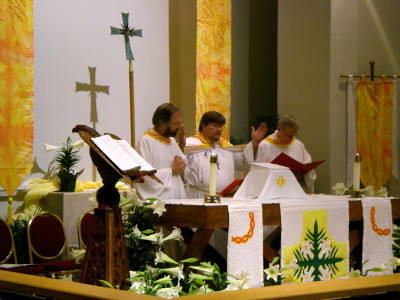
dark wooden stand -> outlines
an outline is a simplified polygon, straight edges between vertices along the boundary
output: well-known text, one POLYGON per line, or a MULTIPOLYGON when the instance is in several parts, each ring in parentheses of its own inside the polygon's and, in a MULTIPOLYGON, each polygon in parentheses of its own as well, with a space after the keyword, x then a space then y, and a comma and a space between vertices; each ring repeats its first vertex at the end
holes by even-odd
MULTIPOLYGON (((72 131, 77 132, 90 148, 89 152, 92 160, 102 178, 103 186, 97 192, 97 197, 98 207, 94 211, 94 217, 85 255, 82 266, 81 283, 99 285, 99 280, 104 280, 111 284, 125 290, 129 288, 129 283, 125 280, 129 277, 128 260, 121 211, 119 207, 120 197, 119 191, 115 186, 119 179, 124 178, 130 185, 134 182, 143 182, 142 175, 153 175, 155 172, 143 174, 140 170, 140 167, 122 173, 91 141, 90 138, 100 136, 95 130, 84 125, 77 125, 72 131)), ((111 135, 114 138, 119 138, 111 135)))

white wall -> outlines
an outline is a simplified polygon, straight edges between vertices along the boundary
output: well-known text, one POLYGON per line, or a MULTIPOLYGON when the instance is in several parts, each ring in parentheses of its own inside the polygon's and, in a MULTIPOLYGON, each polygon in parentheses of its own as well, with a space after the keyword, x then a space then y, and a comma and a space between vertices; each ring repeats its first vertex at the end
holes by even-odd
MULTIPOLYGON (((131 37, 131 44, 134 60, 136 141, 148 127, 152 127, 151 118, 156 106, 169 100, 168 1, 162 0, 41 0, 34 2, 35 73, 34 118, 34 155, 40 168, 46 170, 49 163, 54 156, 51 152, 44 154, 43 144, 61 145, 69 135, 75 141, 79 139, 79 135, 71 133, 72 128, 79 123, 94 127, 90 120, 90 97, 88 92, 75 92, 75 82, 89 83, 89 74, 88 67, 96 67, 96 84, 109 86, 110 94, 97 93, 97 104, 98 122, 95 126, 98 133, 111 132, 130 142, 130 130, 128 64, 125 55, 123 36, 110 35, 110 25, 121 29, 122 19, 121 12, 129 13, 129 26, 143 30, 143 37, 131 37)), ((86 148, 81 153, 82 159, 78 169, 85 168, 85 172, 81 175, 80 180, 92 180, 92 165, 86 148)))

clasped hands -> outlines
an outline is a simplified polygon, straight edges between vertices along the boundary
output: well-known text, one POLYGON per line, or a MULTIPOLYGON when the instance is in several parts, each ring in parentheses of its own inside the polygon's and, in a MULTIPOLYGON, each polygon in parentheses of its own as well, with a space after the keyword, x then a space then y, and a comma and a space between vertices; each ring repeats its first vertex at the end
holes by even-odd
POLYGON ((184 173, 184 170, 186 166, 186 164, 182 157, 176 156, 175 155, 174 160, 171 168, 172 170, 172 175, 175 176, 180 175, 181 177, 184 173))

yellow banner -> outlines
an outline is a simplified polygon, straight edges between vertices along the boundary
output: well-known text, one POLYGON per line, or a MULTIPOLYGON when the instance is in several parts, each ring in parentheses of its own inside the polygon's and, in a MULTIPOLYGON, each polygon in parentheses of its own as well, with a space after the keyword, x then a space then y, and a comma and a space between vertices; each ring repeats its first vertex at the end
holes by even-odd
POLYGON ((32 165, 33 131, 33 62, 34 50, 33 27, 33 0, 19 1, 9 0, 1 2, 0 11, 0 184, 10 196, 12 195, 31 169, 32 165))
POLYGON ((197 39, 196 62, 196 128, 198 128, 201 117, 205 112, 213 110, 222 114, 226 119, 226 125, 222 135, 225 139, 229 140, 230 116, 231 96, 230 92, 231 72, 231 0, 197 0, 197 39))
POLYGON ((385 81, 379 82, 360 81, 357 86, 357 150, 361 157, 361 181, 364 186, 373 186, 375 190, 386 184, 390 179, 392 171, 392 150, 393 94, 393 83, 385 81))

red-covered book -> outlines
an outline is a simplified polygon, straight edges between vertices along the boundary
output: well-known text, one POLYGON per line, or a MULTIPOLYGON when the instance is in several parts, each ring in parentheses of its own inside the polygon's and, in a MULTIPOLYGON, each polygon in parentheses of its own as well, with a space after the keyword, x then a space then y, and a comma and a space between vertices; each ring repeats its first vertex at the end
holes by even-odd
POLYGON ((240 186, 244 179, 236 179, 231 183, 219 193, 220 196, 225 197, 233 197, 234 194, 240 186))
POLYGON ((271 163, 287 167, 294 173, 299 174, 307 173, 309 172, 325 161, 326 160, 322 160, 308 163, 304 164, 296 160, 284 153, 280 153, 271 163))

